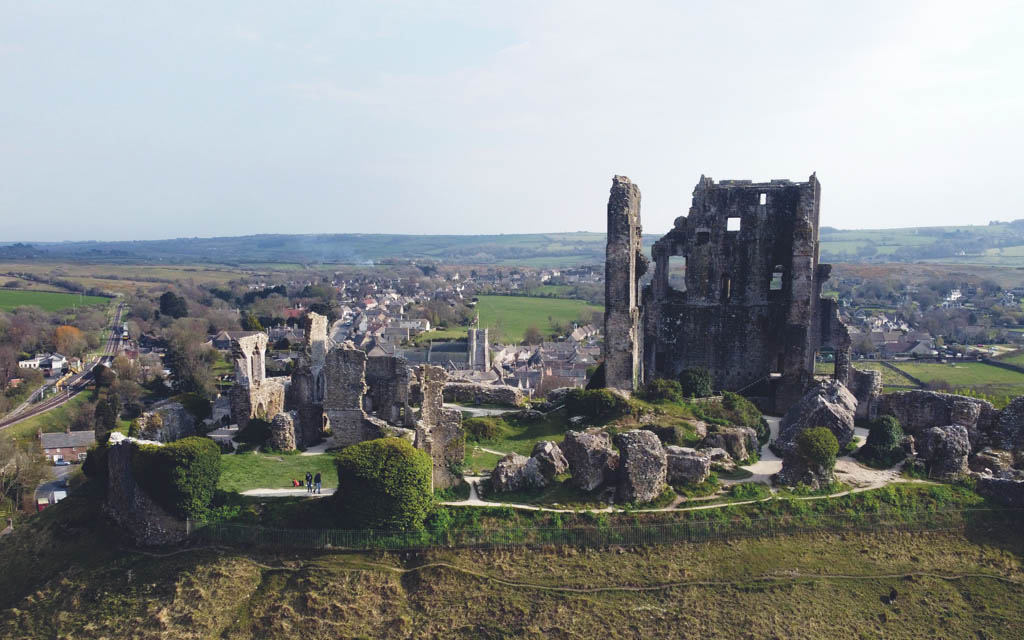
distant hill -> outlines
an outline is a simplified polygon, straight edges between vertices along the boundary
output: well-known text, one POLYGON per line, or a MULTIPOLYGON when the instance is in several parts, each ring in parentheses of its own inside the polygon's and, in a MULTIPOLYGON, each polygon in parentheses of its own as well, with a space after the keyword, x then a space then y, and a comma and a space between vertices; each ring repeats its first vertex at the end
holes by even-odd
MULTIPOLYGON (((118 263, 156 262, 168 264, 207 263, 234 264, 279 263, 333 263, 370 264, 392 259, 415 259, 471 264, 517 264, 541 266, 564 266, 582 264, 598 264, 604 261, 605 233, 594 232, 481 235, 419 235, 363 234, 297 235, 272 234, 230 237, 105 242, 99 241, 0 245, 0 260, 75 260, 118 263)), ((904 262, 931 261, 998 266, 1024 266, 1024 219, 1008 223, 954 227, 931 227, 871 230, 841 230, 825 226, 820 230, 822 260, 828 262, 904 262)), ((644 244, 649 247, 660 235, 647 234, 644 244)))

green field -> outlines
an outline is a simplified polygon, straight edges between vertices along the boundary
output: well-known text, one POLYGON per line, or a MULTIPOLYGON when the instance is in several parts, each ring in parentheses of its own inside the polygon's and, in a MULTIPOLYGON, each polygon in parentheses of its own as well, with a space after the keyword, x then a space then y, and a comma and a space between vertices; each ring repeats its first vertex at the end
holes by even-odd
POLYGON ((97 296, 88 296, 70 293, 12 290, 0 289, 0 310, 9 311, 22 306, 32 306, 39 307, 46 311, 55 311, 80 306, 106 304, 110 299, 97 296))
POLYGON ((1024 367, 1024 352, 1019 352, 999 358, 1000 361, 1006 363, 1024 367))
POLYGON ((971 390, 987 394, 1010 396, 1024 395, 1024 374, 977 362, 966 362, 946 364, 929 363, 896 362, 895 365, 902 371, 914 376, 928 384, 943 380, 955 389, 971 390))
POLYGON ((330 454, 307 456, 295 455, 279 455, 256 453, 243 453, 221 455, 222 472, 218 488, 225 491, 236 492, 260 488, 292 488, 292 479, 303 480, 307 471, 315 475, 319 471, 322 475, 322 487, 333 488, 337 486, 337 475, 334 464, 334 456, 330 454))
POLYGON ((480 296, 476 309, 479 313, 481 326, 490 328, 492 341, 520 343, 528 327, 535 327, 545 334, 550 334, 555 330, 551 322, 574 323, 582 320, 589 323, 591 314, 597 312, 603 312, 603 308, 579 300, 504 296, 480 296))

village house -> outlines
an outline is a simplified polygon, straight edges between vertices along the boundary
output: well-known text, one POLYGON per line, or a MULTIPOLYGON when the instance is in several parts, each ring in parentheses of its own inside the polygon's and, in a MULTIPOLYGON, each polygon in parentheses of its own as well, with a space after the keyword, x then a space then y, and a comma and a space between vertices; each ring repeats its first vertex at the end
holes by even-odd
POLYGON ((44 454, 49 461, 56 463, 61 461, 76 462, 84 461, 89 447, 96 442, 95 431, 67 431, 55 433, 40 433, 39 438, 44 454))

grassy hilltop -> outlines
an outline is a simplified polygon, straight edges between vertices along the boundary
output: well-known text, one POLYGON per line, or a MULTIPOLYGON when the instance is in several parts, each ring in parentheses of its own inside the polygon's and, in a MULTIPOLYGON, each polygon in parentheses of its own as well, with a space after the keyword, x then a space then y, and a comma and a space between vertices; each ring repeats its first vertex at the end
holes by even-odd
POLYGON ((0 582, 0 637, 19 638, 459 638, 702 637, 725 638, 1018 638, 1024 634, 1024 570, 1021 565, 1024 541, 1018 534, 984 527, 926 533, 905 533, 895 529, 840 534, 818 533, 632 548, 545 547, 507 550, 437 549, 399 553, 270 553, 205 545, 153 553, 124 548, 97 516, 98 499, 80 493, 49 509, 0 542, 0 561, 5 570, 0 582), (898 591, 896 603, 885 602, 892 588, 898 591))

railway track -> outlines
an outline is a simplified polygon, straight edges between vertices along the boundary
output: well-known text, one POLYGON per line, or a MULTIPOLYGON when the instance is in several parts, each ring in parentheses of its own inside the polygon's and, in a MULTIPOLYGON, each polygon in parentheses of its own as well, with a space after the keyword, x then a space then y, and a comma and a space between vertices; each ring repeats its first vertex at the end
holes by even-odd
POLYGON ((117 308, 111 328, 110 334, 104 346, 103 354, 83 367, 82 371, 69 379, 66 384, 65 391, 41 402, 14 416, 9 416, 0 420, 0 430, 9 427, 62 405, 86 389, 93 379, 92 368, 101 363, 109 364, 118 353, 121 342, 121 319, 124 308, 124 303, 120 303, 117 308))

